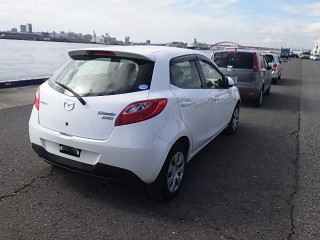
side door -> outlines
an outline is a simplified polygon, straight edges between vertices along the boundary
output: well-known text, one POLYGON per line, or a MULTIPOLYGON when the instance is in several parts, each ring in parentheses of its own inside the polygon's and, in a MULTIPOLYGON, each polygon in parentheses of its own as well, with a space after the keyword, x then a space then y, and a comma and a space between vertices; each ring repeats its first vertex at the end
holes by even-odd
POLYGON ((213 96, 212 112, 211 133, 211 137, 217 134, 226 127, 230 120, 236 103, 236 100, 233 98, 232 93, 228 86, 226 79, 224 76, 213 63, 206 60, 200 58, 198 62, 201 69, 201 73, 204 84, 207 89, 213 96))
POLYGON ((261 77, 263 80, 264 84, 264 88, 265 92, 271 85, 272 73, 272 68, 269 67, 267 59, 265 55, 260 55, 260 71, 261 77))
POLYGON ((170 63, 170 73, 171 91, 176 96, 179 106, 181 117, 183 121, 189 130, 192 138, 192 147, 191 151, 193 152, 200 148, 210 137, 210 132, 212 117, 212 110, 213 92, 203 87, 198 69, 195 62, 196 58, 194 54, 190 56, 187 56, 173 59, 170 63))

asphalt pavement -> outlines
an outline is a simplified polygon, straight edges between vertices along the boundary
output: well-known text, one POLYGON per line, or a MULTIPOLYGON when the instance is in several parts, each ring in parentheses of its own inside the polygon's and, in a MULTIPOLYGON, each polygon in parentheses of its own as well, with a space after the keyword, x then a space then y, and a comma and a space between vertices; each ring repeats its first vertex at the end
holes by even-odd
POLYGON ((240 125, 237 134, 233 136, 220 135, 206 147, 188 164, 183 188, 176 198, 166 203, 159 202, 150 198, 144 185, 138 183, 111 181, 84 175, 51 166, 43 161, 32 151, 28 136, 28 122, 32 107, 36 86, 10 89, 0 89, 0 239, 160 239, 320 239, 320 209, 319 114, 320 92, 318 71, 320 62, 296 59, 292 59, 283 64, 284 71, 278 85, 272 85, 270 96, 264 96, 262 107, 256 108, 247 102, 243 102, 240 113, 240 125))

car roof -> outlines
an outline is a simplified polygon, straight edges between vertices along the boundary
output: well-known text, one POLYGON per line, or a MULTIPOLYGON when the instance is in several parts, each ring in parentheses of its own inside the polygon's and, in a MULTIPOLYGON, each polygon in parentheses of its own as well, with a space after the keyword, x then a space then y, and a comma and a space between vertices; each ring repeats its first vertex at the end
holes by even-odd
POLYGON ((251 49, 235 48, 229 48, 227 49, 216 50, 215 52, 228 52, 232 51, 243 52, 253 53, 256 52, 260 53, 263 51, 255 49, 251 49))
POLYGON ((68 53, 71 58, 77 55, 86 55, 86 53, 92 51, 96 51, 111 52, 117 56, 123 56, 134 57, 148 60, 155 61, 157 55, 167 55, 168 57, 181 56, 191 54, 200 54, 206 56, 204 53, 196 50, 181 48, 172 47, 158 46, 103 46, 105 47, 90 48, 86 48, 70 50, 68 53))

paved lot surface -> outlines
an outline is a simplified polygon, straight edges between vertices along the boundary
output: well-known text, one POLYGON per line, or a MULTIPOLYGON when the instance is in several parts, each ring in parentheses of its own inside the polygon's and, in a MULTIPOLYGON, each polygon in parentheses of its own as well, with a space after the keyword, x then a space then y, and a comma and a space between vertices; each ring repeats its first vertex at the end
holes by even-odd
POLYGON ((256 108, 245 102, 241 109, 241 123, 238 133, 231 137, 222 135, 215 139, 193 159, 187 167, 186 180, 182 190, 174 200, 168 203, 160 203, 149 198, 145 186, 135 183, 108 181, 75 173, 46 164, 32 151, 28 138, 28 122, 36 87, 0 90, 0 239, 242 239, 320 239, 320 202, 319 119, 320 103, 318 70, 320 63, 306 60, 294 59, 284 65, 284 71, 279 84, 272 86, 271 95, 264 97, 262 108, 256 108))
POLYGON ((29 87, 24 87, 5 89, 0 89, 0 111, 1 109, 12 108, 27 105, 33 103, 37 86, 27 86, 29 87))

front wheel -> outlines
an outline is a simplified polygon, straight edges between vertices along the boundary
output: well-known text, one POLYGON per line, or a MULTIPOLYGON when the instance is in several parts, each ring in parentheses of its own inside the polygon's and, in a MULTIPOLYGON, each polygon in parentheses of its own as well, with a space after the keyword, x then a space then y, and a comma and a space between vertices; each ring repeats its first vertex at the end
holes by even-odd
POLYGON ((186 152, 181 143, 176 143, 171 149, 161 170, 157 178, 153 183, 148 186, 149 193, 151 197, 156 198, 162 200, 168 200, 173 198, 180 190, 184 177, 186 161, 186 152))

